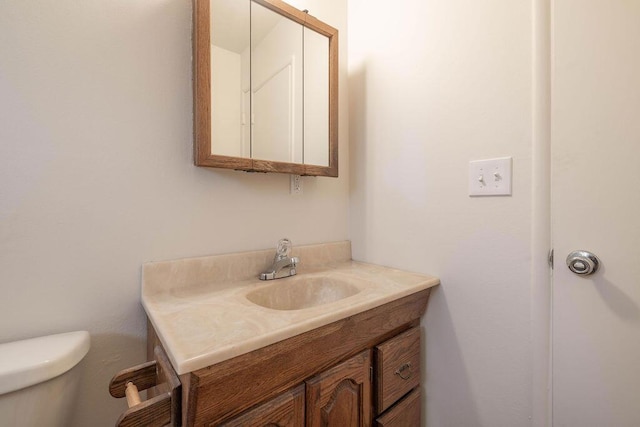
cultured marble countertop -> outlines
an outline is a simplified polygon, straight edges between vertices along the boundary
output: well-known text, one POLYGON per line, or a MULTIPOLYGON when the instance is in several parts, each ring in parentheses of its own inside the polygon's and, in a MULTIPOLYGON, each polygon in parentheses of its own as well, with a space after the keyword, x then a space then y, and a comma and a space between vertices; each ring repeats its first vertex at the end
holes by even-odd
POLYGON ((439 284, 438 278, 370 264, 352 261, 349 241, 301 247, 293 252, 302 259, 295 277, 266 281, 257 280, 257 273, 270 263, 274 251, 262 251, 144 264, 143 269, 142 302, 147 314, 177 373, 184 374, 243 354, 356 314, 439 284), (293 279, 297 281, 296 285, 304 286, 304 279, 320 276, 346 281, 360 289, 356 294, 337 301, 313 307, 296 310, 277 310, 263 307, 248 300, 245 296, 253 290, 278 284, 293 279))

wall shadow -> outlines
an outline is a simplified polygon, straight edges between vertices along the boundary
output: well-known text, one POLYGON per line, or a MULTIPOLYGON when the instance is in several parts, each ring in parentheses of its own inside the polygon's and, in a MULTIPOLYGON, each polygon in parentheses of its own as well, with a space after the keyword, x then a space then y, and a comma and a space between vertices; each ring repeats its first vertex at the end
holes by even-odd
POLYGON ((366 112, 367 104, 367 78, 366 61, 350 68, 348 74, 349 138, 349 185, 350 207, 349 229, 355 257, 362 260, 367 259, 369 244, 367 237, 367 199, 367 168, 369 164, 367 154, 367 116, 366 112))
POLYGON ((599 271, 594 274, 593 282, 602 299, 612 312, 622 319, 634 322, 640 320, 640 309, 638 303, 613 282, 609 280, 605 277, 606 269, 603 265, 599 271))
POLYGON ((423 354, 421 380, 423 394, 422 417, 422 425, 435 426, 461 426, 468 427, 481 426, 477 406, 473 396, 468 374, 447 302, 446 295, 441 285, 432 290, 430 297, 426 314, 422 321, 423 354))
POLYGON ((126 399, 116 399, 111 396, 108 389, 111 378, 120 370, 131 367, 146 361, 146 338, 115 334, 91 334, 91 348, 80 366, 81 372, 81 377, 73 424, 75 426, 112 427, 116 422, 119 415, 127 409, 126 399), (128 349, 124 353, 122 349, 128 349))

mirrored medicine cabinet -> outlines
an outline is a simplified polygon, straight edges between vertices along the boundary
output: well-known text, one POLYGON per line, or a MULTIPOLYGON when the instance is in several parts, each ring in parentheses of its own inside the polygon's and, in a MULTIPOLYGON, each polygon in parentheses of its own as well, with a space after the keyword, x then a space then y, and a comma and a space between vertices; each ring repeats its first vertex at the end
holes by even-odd
POLYGON ((196 165, 250 171, 338 177, 338 30, 279 0, 194 0, 194 144, 196 165))

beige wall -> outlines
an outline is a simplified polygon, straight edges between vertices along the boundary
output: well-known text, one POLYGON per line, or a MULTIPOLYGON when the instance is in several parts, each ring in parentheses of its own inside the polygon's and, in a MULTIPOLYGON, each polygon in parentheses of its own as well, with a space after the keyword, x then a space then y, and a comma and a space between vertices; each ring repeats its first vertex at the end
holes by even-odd
MULTIPOLYGON (((346 38, 342 40, 340 156, 340 178, 304 178, 304 195, 290 196, 288 175, 258 174, 197 168, 192 161, 191 2, 187 0, 166 1, 116 0, 58 1, 10 0, 0 2, 0 231, 0 342, 64 331, 87 329, 92 333, 92 347, 86 361, 76 426, 112 426, 124 403, 108 396, 107 383, 115 371, 144 361, 145 319, 140 303, 140 267, 143 262, 272 247, 280 237, 287 236, 296 244, 341 240, 348 238, 348 176, 346 38)), ((300 4, 342 30, 341 37, 346 36, 346 0, 309 0, 300 4)))
POLYGON ((432 295, 424 323, 426 332, 426 421, 428 426, 529 426, 532 414, 532 346, 531 342, 532 202, 532 2, 454 0, 407 0, 400 5, 362 0, 349 0, 349 69, 351 173, 350 226, 354 258, 440 276, 443 284, 432 295), (467 194, 468 161, 513 155, 513 197, 471 198, 467 194))

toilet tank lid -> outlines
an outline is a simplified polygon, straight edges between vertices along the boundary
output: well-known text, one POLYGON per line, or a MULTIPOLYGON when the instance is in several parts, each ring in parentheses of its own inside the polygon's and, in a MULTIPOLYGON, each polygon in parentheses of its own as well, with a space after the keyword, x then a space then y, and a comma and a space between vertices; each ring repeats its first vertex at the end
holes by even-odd
POLYGON ((68 371, 81 361, 88 351, 90 346, 90 337, 88 331, 78 331, 53 335, 0 344, 0 395, 21 389, 51 379, 68 371))

